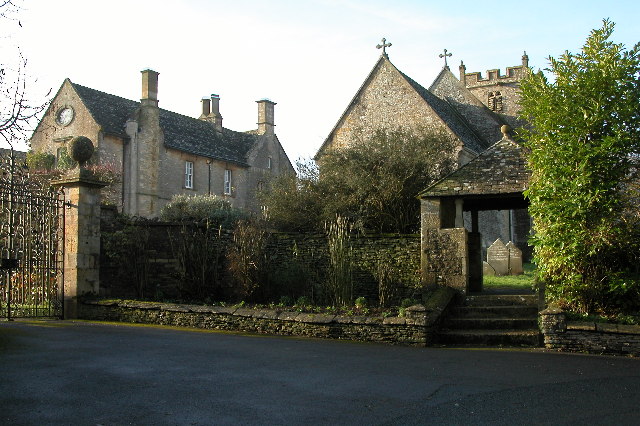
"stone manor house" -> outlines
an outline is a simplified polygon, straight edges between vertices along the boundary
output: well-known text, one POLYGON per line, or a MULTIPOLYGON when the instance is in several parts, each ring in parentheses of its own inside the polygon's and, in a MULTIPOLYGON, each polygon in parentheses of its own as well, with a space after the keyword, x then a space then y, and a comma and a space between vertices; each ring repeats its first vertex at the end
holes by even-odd
POLYGON ((45 152, 55 155, 58 162, 66 152, 66 144, 75 136, 87 136, 93 143, 96 150, 89 164, 108 166, 121 175, 122 184, 110 192, 111 200, 124 214, 146 217, 156 217, 164 205, 176 194, 202 195, 211 194, 224 197, 235 207, 257 211, 256 191, 274 175, 295 172, 274 131, 274 102, 264 99, 258 101, 258 129, 245 132, 238 132, 223 127, 220 109, 220 98, 216 95, 201 100, 202 113, 198 119, 172 112, 158 107, 158 72, 145 69, 142 73, 142 94, 139 102, 106 93, 65 80, 30 139, 33 152, 45 152))
MULTIPOLYGON (((528 69, 528 57, 525 51, 520 65, 508 67, 504 76, 497 69, 489 70, 485 78, 479 72, 467 73, 465 66, 461 61, 458 78, 452 73, 447 63, 447 58, 452 55, 446 51, 439 56, 445 60, 445 65, 428 89, 421 85, 394 66, 386 52, 388 45, 383 38, 383 44, 376 47, 383 49, 382 54, 316 154, 316 159, 320 158, 325 150, 347 146, 358 140, 366 140, 379 130, 401 129, 419 132, 431 130, 444 133, 452 139, 456 148, 450 154, 461 167, 502 139, 501 126, 506 125, 515 128, 522 125, 518 118, 519 83, 528 69)), ((513 242, 526 253, 530 252, 527 242, 530 225, 530 219, 525 209, 511 210, 500 210, 496 205, 496 211, 480 211, 480 231, 485 249, 498 238, 513 242)), ((471 216, 465 213, 465 225, 470 229, 471 216)))

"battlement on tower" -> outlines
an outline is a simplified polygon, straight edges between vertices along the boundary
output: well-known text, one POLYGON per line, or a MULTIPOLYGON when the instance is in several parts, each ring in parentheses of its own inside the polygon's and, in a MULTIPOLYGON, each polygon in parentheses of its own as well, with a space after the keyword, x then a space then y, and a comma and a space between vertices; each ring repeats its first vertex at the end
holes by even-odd
POLYGON ((516 66, 512 67, 507 67, 506 71, 506 75, 501 75, 500 70, 498 69, 487 70, 487 78, 483 78, 481 72, 465 73, 465 82, 467 87, 473 87, 503 83, 507 83, 519 81, 524 75, 522 66, 516 66))
POLYGON ((468 88, 470 88, 497 85, 518 82, 523 78, 528 70, 528 57, 525 52, 522 58, 522 64, 517 66, 507 67, 505 75, 501 75, 500 69, 495 69, 487 70, 487 78, 483 77, 481 72, 466 73, 466 66, 461 62, 460 69, 460 80, 468 88))

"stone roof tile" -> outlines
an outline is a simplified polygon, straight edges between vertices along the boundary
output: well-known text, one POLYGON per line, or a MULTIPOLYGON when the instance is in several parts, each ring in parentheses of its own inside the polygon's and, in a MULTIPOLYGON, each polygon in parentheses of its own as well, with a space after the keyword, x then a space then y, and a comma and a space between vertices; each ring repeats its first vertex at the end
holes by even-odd
POLYGON ((418 197, 423 198, 450 196, 500 194, 509 194, 522 192, 528 188, 530 173, 527 167, 523 148, 511 139, 504 138, 464 165, 422 192, 418 197))
POLYGON ((487 142, 478 135, 468 121, 446 101, 440 98, 428 90, 405 74, 398 70, 411 86, 440 117, 448 126, 462 141, 466 147, 478 153, 487 148, 487 142))
MULTIPOLYGON (((254 132, 243 133, 225 129, 221 133, 216 131, 212 123, 207 122, 160 108, 159 116, 160 126, 164 134, 164 143, 166 147, 192 154, 219 160, 232 162, 242 165, 247 165, 247 156, 250 150, 258 143, 260 136, 254 132)), ((140 107, 140 103, 73 83, 71 83, 95 120, 102 128, 104 132, 126 137, 125 130, 126 121, 134 116, 136 111, 140 107)))

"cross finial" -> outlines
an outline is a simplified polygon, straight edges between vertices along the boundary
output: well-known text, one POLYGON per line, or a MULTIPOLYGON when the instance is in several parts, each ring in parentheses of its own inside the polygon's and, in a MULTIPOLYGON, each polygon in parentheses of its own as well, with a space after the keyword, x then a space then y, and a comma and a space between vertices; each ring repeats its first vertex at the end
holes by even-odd
POLYGON ((449 69, 448 68, 447 57, 451 57, 452 55, 452 53, 448 53, 447 49, 444 49, 444 53, 439 55, 439 58, 444 58, 445 62, 445 68, 449 69))
POLYGON ((375 47, 378 49, 382 49, 382 54, 383 56, 387 56, 386 49, 386 47, 390 47, 393 45, 390 43, 386 43, 386 38, 382 38, 382 44, 379 44, 375 47))

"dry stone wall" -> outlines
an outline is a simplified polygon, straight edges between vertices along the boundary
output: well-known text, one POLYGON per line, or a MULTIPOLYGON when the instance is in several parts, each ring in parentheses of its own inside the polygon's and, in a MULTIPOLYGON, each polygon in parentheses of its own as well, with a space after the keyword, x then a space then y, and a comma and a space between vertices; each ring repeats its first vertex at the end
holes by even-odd
MULTIPOLYGON (((352 258, 354 289, 354 297, 364 296, 369 301, 377 302, 378 296, 378 285, 375 273, 379 264, 388 264, 395 270, 395 277, 401 288, 397 294, 397 299, 415 296, 420 283, 420 238, 418 234, 403 235, 393 234, 367 234, 365 235, 353 235, 349 242, 352 248, 352 258)), ((326 236, 322 234, 308 234, 274 233, 270 241, 269 246, 270 263, 274 269, 281 269, 294 262, 299 262, 306 273, 315 275, 311 278, 320 281, 325 279, 329 264, 328 244, 326 236)))
POLYGON ((453 295, 449 293, 443 306, 428 308, 418 305, 406 309, 406 317, 361 317, 303 313, 292 311, 265 309, 251 309, 240 307, 182 305, 115 300, 85 301, 82 305, 80 318, 89 320, 112 321, 150 324, 277 335, 337 339, 417 346, 425 346, 433 343, 436 327, 443 311, 453 295))
POLYGON ((565 313, 560 309, 551 307, 541 312, 540 317, 541 330, 544 336, 544 343, 546 348, 574 352, 586 352, 598 354, 610 354, 640 356, 640 326, 586 322, 567 322, 565 313))
MULTIPOLYGON (((369 302, 378 302, 378 285, 374 272, 380 263, 386 263, 393 266, 400 287, 396 302, 405 297, 416 296, 420 281, 420 235, 370 234, 366 235, 353 235, 351 239, 354 286, 354 297, 365 296, 369 302)), ((313 234, 271 233, 267 248, 267 252, 270 274, 274 281, 286 279, 297 281, 293 285, 317 285, 325 279, 329 262, 327 238, 324 234, 313 234)), ((167 298, 178 298, 178 276, 179 264, 172 247, 182 229, 178 224, 155 222, 145 222, 140 225, 143 240, 135 244, 145 244, 148 289, 146 293, 150 296, 161 295, 167 298)), ((107 256, 106 237, 123 228, 123 223, 118 221, 113 210, 104 209, 102 224, 103 241, 101 247, 100 296, 133 298, 138 297, 133 276, 122 276, 120 266, 107 256)), ((292 296, 315 296, 313 288, 299 288, 291 292, 292 296)), ((226 270, 226 265, 223 260, 220 264, 220 276, 226 280, 225 288, 231 285, 226 270)), ((222 237, 224 247, 228 247, 232 240, 232 231, 224 231, 222 237)), ((130 258, 130 263, 141 260, 130 258)), ((286 289, 280 289, 287 295, 286 289)))

